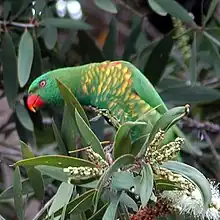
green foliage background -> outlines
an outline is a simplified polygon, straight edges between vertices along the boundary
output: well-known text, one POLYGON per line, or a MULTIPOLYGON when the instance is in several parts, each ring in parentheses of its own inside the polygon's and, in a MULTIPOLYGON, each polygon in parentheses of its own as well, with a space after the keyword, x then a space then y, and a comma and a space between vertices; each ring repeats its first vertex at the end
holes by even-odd
MULTIPOLYGON (((203 16, 202 24, 196 24, 184 8, 170 0, 165 1, 159 0, 151 1, 151 7, 156 10, 154 3, 160 4, 164 9, 161 13, 168 12, 168 14, 179 19, 188 25, 184 36, 179 26, 164 35, 156 31, 157 34, 152 37, 152 33, 146 29, 146 19, 145 14, 140 14, 138 5, 127 1, 116 1, 116 5, 110 0, 95 0, 94 4, 81 0, 84 16, 82 20, 73 20, 67 14, 64 19, 58 17, 55 10, 55 1, 38 0, 34 6, 31 0, 8 0, 1 3, 2 11, 0 21, 1 27, 0 46, 1 78, 2 100, 6 97, 10 108, 13 112, 10 118, 1 126, 0 131, 4 137, 8 137, 16 130, 21 141, 13 146, 2 143, 0 147, 1 162, 0 209, 0 213, 7 219, 13 219, 16 214, 19 219, 24 219, 24 212, 18 212, 24 205, 27 210, 31 200, 36 197, 39 207, 40 201, 46 203, 55 192, 50 193, 55 187, 55 191, 64 177, 55 169, 56 176, 55 180, 46 176, 42 177, 40 170, 46 172, 42 167, 38 169, 31 165, 26 169, 14 169, 14 181, 17 192, 23 189, 24 198, 18 197, 18 202, 14 204, 13 197, 12 181, 6 182, 6 176, 13 174, 7 170, 13 170, 14 168, 8 166, 21 159, 30 158, 42 155, 67 155, 89 139, 93 133, 86 133, 85 124, 83 132, 77 132, 77 128, 73 126, 75 118, 75 112, 70 112, 67 107, 63 110, 48 109, 34 114, 28 111, 25 102, 26 90, 34 78, 51 69, 101 61, 125 59, 135 64, 155 86, 169 108, 179 105, 191 104, 190 118, 182 119, 180 125, 192 142, 197 153, 192 155, 183 152, 183 160, 201 170, 206 176, 219 180, 219 110, 220 88, 219 73, 220 57, 219 50, 220 42, 219 38, 220 34, 219 19, 215 13, 217 1, 213 0, 206 15, 203 16), (128 25, 123 23, 123 17, 122 12, 132 15, 128 25), (103 18, 104 24, 100 25, 94 17, 96 13, 103 18), (105 34, 107 28, 107 36, 104 41, 99 39, 97 32, 105 34), (186 59, 186 51, 193 54, 190 58, 186 59), (183 36, 190 37, 189 42, 185 42, 183 36), (31 14, 34 7, 35 15, 31 14), (122 27, 127 30, 125 34, 122 27), (31 146, 31 151, 26 144, 31 146), (22 184, 18 184, 22 178, 22 184)), ((92 130, 100 140, 113 140, 115 132, 110 126, 105 123, 103 118, 88 122, 95 116, 93 112, 87 110, 88 120, 80 106, 78 109, 79 113, 87 123, 91 123, 92 130)), ((60 197, 51 210, 58 210, 66 205, 77 192, 75 187, 62 183, 57 193, 60 197)), ((91 201, 94 192, 91 188, 84 196, 88 199, 80 206, 73 206, 79 202, 75 201, 69 209, 83 210, 91 201)), ((93 145, 101 145, 95 138, 93 145)), ((97 215, 89 219, 98 219, 97 215)), ((105 207, 99 211, 104 213, 105 207)), ((82 213, 80 218, 86 218, 82 213)), ((150 8, 146 6, 146 12, 150 8)), ((82 123, 78 117, 78 123, 82 123)), ((72 219, 77 217, 73 214, 72 219)))

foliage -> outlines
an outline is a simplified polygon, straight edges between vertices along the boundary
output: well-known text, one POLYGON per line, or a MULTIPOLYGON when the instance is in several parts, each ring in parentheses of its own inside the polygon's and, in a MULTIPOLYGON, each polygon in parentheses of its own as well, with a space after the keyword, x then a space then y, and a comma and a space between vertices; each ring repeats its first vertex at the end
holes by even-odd
MULTIPOLYGON (((219 129, 210 124, 201 127, 194 125, 194 130, 183 127, 188 138, 192 141, 195 153, 191 155, 186 153, 190 165, 175 160, 183 140, 178 139, 166 145, 161 144, 161 140, 167 129, 175 124, 183 124, 186 115, 201 120, 208 120, 219 106, 220 93, 219 88, 219 21, 214 15, 217 4, 215 0, 211 1, 208 12, 203 17, 201 24, 197 24, 187 10, 174 0, 148 0, 149 7, 163 18, 168 15, 172 20, 173 26, 169 32, 152 40, 144 29, 145 19, 134 12, 130 34, 125 38, 123 51, 119 51, 120 18, 117 16, 128 1, 95 0, 93 7, 97 10, 107 14, 110 18, 108 30, 104 41, 93 35, 94 28, 90 21, 89 12, 86 1, 80 1, 84 10, 84 18, 77 20, 71 19, 68 14, 63 18, 57 17, 55 1, 38 0, 33 4, 32 0, 3 1, 3 10, 0 20, 2 33, 1 38, 0 58, 2 76, 1 83, 10 108, 13 112, 13 120, 21 140, 19 150, 23 158, 7 159, 7 154, 0 160, 8 166, 13 164, 14 180, 8 188, 1 187, 0 204, 13 206, 19 220, 24 220, 26 203, 34 197, 42 202, 42 207, 34 219, 113 219, 117 218, 138 219, 141 215, 152 214, 152 205, 164 211, 156 214, 170 216, 174 213, 166 212, 175 208, 175 203, 182 204, 176 197, 182 198, 181 192, 198 192, 200 204, 208 214, 212 206, 213 186, 205 176, 217 178, 219 159, 212 154, 218 153, 209 137, 209 132, 219 132, 219 129), (139 121, 120 124, 115 120, 115 127, 107 125, 102 117, 98 118, 89 110, 85 110, 67 87, 57 80, 59 87, 66 104, 63 110, 46 109, 40 113, 33 114, 27 110, 25 93, 32 80, 47 70, 105 60, 106 59, 116 60, 125 59, 135 64, 153 84, 170 109, 146 135, 131 143, 129 135, 134 126, 141 127, 147 124, 139 121), (51 183, 58 188, 54 196, 46 199, 46 189, 51 183), (198 167, 197 158, 204 159, 207 167, 198 167), (202 132, 204 140, 198 139, 198 128, 202 132), (217 165, 210 164, 213 156, 217 165)), ((193 209, 184 213, 195 216, 193 203, 189 203, 193 209)), ((3 217, 8 215, 0 207, 3 217)), ((106 114, 113 121, 113 116, 106 114)), ((4 182, 4 175, 0 182, 4 182)))

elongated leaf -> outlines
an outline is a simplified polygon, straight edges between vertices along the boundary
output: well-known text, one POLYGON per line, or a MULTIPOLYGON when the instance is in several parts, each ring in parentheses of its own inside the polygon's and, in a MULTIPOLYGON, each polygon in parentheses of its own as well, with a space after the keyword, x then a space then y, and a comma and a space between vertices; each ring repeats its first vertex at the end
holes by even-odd
POLYGON ((111 13, 117 13, 117 9, 115 5, 112 1, 113 0, 95 0, 95 2, 96 6, 103 10, 104 10, 111 13))
MULTIPOLYGON (((91 200, 95 192, 95 190, 93 189, 90 190, 82 194, 69 202, 66 208, 66 213, 68 213, 72 212, 72 214, 79 213, 80 213, 80 207, 82 212, 86 210, 88 206, 89 209, 89 205, 92 205, 92 200, 91 200), (90 204, 88 205, 87 201, 88 202, 89 200, 90 204), (86 204, 87 206, 87 207, 85 206, 86 204)), ((60 215, 62 213, 62 209, 59 209, 55 214, 55 216, 60 215)))
POLYGON ((108 207, 107 208, 105 213, 102 219, 105 220, 114 220, 116 215, 117 210, 120 200, 122 194, 120 191, 120 193, 118 192, 111 200, 111 201, 108 207))
POLYGON ((189 178, 189 180, 190 180, 196 184, 200 190, 203 198, 204 208, 207 210, 211 201, 212 195, 209 182, 208 181, 206 178, 200 171, 193 167, 183 163, 176 161, 167 161, 169 162, 165 162, 162 166, 163 167, 180 174, 185 176, 189 178))
POLYGON ((22 196, 22 190, 21 177, 19 167, 16 167, 14 173, 13 187, 14 195, 14 203, 17 216, 19 220, 24 220, 24 202, 22 196))
POLYGON ((33 40, 31 35, 28 30, 25 30, 21 37, 18 50, 18 80, 21 87, 23 87, 27 82, 29 78, 31 70, 33 59, 34 53, 34 49, 33 40))
POLYGON ((41 11, 42 13, 42 11, 46 5, 46 0, 37 0, 35 3, 35 15, 38 15, 41 11))
POLYGON ((120 203, 121 203, 130 208, 134 210, 133 211, 137 212, 138 211, 138 207, 136 203, 129 195, 124 192, 123 192, 120 199, 120 203))
POLYGON ((11 10, 11 2, 9 1, 4 1, 3 3, 3 7, 4 11, 3 9, 4 20, 7 20, 9 14, 11 10))
POLYGON ((135 156, 138 154, 144 145, 145 144, 146 144, 150 134, 146 135, 144 135, 140 137, 133 142, 131 146, 131 154, 135 156))
POLYGON ((44 42, 47 48, 47 49, 52 50, 54 47, 57 41, 57 28, 52 26, 49 26, 49 25, 45 27, 44 34, 44 42))
POLYGON ((148 0, 148 2, 153 11, 154 11, 158 14, 162 16, 166 16, 167 14, 167 12, 156 3, 155 0, 148 0))
POLYGON ((131 55, 131 54, 135 52, 135 43, 137 40, 141 31, 142 18, 139 18, 139 21, 134 25, 128 38, 126 39, 124 52, 123 55, 123 60, 129 60, 129 58, 131 55))
POLYGON ((53 178, 54 179, 59 180, 59 181, 68 183, 68 174, 63 171, 63 168, 52 166, 42 165, 38 165, 34 167, 41 172, 43 174, 53 178))
MULTIPOLYGON (((30 196, 34 194, 34 191, 31 185, 30 186, 29 178, 28 178, 21 180, 22 186, 22 195, 26 195, 28 194, 30 196)), ((5 200, 7 200, 13 198, 14 194, 13 193, 13 185, 12 185, 8 187, 0 194, 0 201, 5 200)), ((52 181, 52 179, 50 178, 44 178, 44 181, 45 185, 50 184, 52 181)))
POLYGON ((48 216, 50 216, 56 212, 60 209, 61 209, 66 205, 68 204, 73 192, 73 186, 74 185, 63 182, 62 182, 58 189, 52 204, 48 212, 48 216))
POLYGON ((83 159, 66 156, 56 155, 48 155, 46 156, 39 156, 34 158, 26 159, 18 161, 14 164, 12 165, 17 166, 32 166, 43 165, 54 166, 64 168, 70 166, 77 167, 82 166, 95 167, 95 164, 92 163, 86 160, 83 160, 83 159))
POLYGON ((103 187, 106 182, 113 174, 115 172, 120 168, 126 165, 129 165, 133 163, 135 159, 133 156, 133 155, 126 154, 116 159, 112 165, 109 168, 102 176, 99 180, 98 184, 97 185, 97 193, 95 194, 94 201, 94 211, 96 211, 98 202, 102 192, 103 188, 103 187))
POLYGON ((21 124, 27 129, 31 131, 34 131, 34 126, 32 121, 26 108, 19 102, 17 102, 15 107, 16 111, 16 114, 21 124))
POLYGON ((108 203, 107 203, 101 207, 98 211, 91 216, 88 220, 94 220, 101 219, 105 212, 108 206, 108 203))
POLYGON ((53 27, 59 28, 81 30, 89 30, 93 28, 88 24, 84 22, 81 20, 76 20, 65 18, 46 18, 40 22, 40 25, 44 25, 45 26, 49 25, 53 27))
POLYGON ((172 100, 173 103, 178 104, 182 104, 182 105, 186 103, 193 104, 198 104, 207 103, 218 100, 220 99, 220 93, 218 90, 211 88, 199 85, 190 86, 186 85, 180 86, 182 85, 174 87, 173 87, 166 89, 161 92, 160 93, 161 98, 162 97, 164 101, 168 101, 172 100))
POLYGON ((35 77, 40 75, 43 71, 43 64, 41 52, 40 46, 38 42, 38 40, 36 36, 33 36, 34 51, 34 55, 32 67, 31 73, 32 73, 31 77, 35 77))
POLYGON ((146 164, 144 161, 142 164, 142 170, 143 172, 140 187, 140 196, 142 207, 145 207, 147 205, 152 193, 153 187, 153 172, 151 167, 150 164, 146 164))
POLYGON ((59 80, 57 78, 57 83, 59 87, 61 93, 66 103, 73 118, 75 118, 75 109, 77 109, 77 110, 83 119, 87 124, 89 127, 89 121, 87 117, 85 112, 80 104, 74 95, 68 87, 59 80))
POLYGON ((52 126, 53 130, 57 143, 59 149, 61 154, 66 155, 68 155, 68 153, 65 145, 62 139, 60 132, 59 132, 57 127, 53 119, 52 121, 52 126))
POLYGON ((197 77, 197 36, 195 31, 194 35, 192 47, 192 52, 190 62, 190 78, 191 84, 195 85, 194 84, 196 83, 197 77))
POLYGON ((75 112, 76 122, 82 137, 84 138, 85 142, 89 145, 91 145, 92 149, 97 153, 104 159, 105 159, 105 156, 104 151, 100 142, 96 136, 84 121, 80 115, 77 110, 75 112))
POLYGON ((189 14, 179 3, 174 0, 154 0, 158 5, 171 15, 185 22, 190 22, 188 23, 194 22, 192 17, 189 14))
POLYGON ((142 126, 146 126, 146 123, 142 122, 126 122, 128 123, 124 123, 118 130, 115 136, 114 145, 114 159, 116 159, 121 156, 125 154, 127 154, 131 152, 131 140, 130 133, 131 133, 133 128, 135 127, 142 126))
POLYGON ((83 54, 84 56, 87 55, 89 56, 89 61, 92 62, 101 62, 105 60, 107 60, 106 59, 102 51, 97 45, 96 43, 91 36, 84 31, 80 31, 78 32, 79 44, 80 46, 83 54))
POLYGON ((214 37, 206 31, 201 32, 203 33, 203 35, 209 39, 218 46, 220 47, 220 41, 216 38, 214 37))
POLYGON ((105 41, 103 48, 103 52, 106 58, 106 59, 110 60, 114 60, 115 56, 116 46, 117 38, 117 34, 116 21, 115 17, 112 17, 112 19, 109 26, 109 30, 108 35, 105 41))
POLYGON ((135 184, 135 179, 132 173, 125 171, 120 171, 122 172, 117 172, 113 174, 111 183, 112 187, 113 188, 117 190, 130 190, 135 184))
POLYGON ((15 104, 15 101, 17 96, 18 88, 17 69, 17 61, 15 49, 12 39, 9 33, 7 32, 5 32, 2 42, 2 47, 3 51, 2 58, 3 72, 4 88, 8 103, 10 108, 13 108, 15 104))
POLYGON ((150 143, 153 139, 156 134, 159 130, 160 129, 166 131, 173 125, 178 121, 189 113, 189 105, 187 105, 183 107, 176 107, 169 110, 163 115, 160 118, 156 123, 155 126, 154 126, 149 138, 148 143, 150 143))
POLYGON ((166 66, 169 59, 169 56, 174 43, 174 41, 172 37, 172 31, 171 33, 163 37, 159 42, 154 48, 148 59, 146 64, 144 68, 144 74, 150 81, 153 85, 156 85, 160 80, 164 72, 164 70, 166 66))
MULTIPOLYGON (((31 185, 34 190, 36 196, 39 200, 43 199, 44 193, 44 184, 42 176, 40 172, 32 166, 30 167, 26 167, 28 178, 29 176, 29 181, 31 185)), ((22 141, 20 141, 21 145, 22 153, 24 159, 33 158, 34 156, 34 155, 27 145, 22 141)))
POLYGON ((63 141, 67 147, 69 151, 75 150, 75 145, 74 147, 75 140, 75 136, 77 132, 77 127, 75 121, 71 116, 71 114, 66 104, 64 107, 64 111, 62 123, 61 128, 61 134, 63 141))
POLYGON ((213 14, 219 1, 217 0, 212 0, 209 6, 208 12, 203 23, 204 28, 205 26, 213 14))

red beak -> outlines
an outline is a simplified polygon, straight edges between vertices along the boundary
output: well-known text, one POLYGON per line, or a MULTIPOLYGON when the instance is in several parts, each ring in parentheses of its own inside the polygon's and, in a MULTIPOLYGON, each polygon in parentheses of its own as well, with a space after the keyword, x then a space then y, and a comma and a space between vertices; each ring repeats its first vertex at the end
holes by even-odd
POLYGON ((36 112, 36 110, 44 106, 45 102, 40 98, 41 97, 35 94, 31 94, 33 95, 28 96, 27 101, 27 105, 29 109, 33 112, 36 112))

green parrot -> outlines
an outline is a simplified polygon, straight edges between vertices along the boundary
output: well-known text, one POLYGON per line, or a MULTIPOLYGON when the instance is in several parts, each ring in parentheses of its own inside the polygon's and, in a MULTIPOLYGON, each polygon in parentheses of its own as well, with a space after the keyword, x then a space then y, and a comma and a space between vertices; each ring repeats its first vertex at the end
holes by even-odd
MULTIPOLYGON (((38 109, 46 105, 54 107, 60 107, 64 105, 64 101, 57 85, 56 78, 63 82, 68 87, 69 87, 82 106, 93 106, 98 109, 106 109, 116 118, 120 121, 123 117, 123 121, 134 121, 147 112, 149 112, 149 121, 153 126, 163 113, 164 114, 168 109, 165 104, 150 82, 148 80, 134 65, 126 61, 120 60, 118 61, 106 61, 98 63, 92 63, 74 67, 62 68, 50 71, 40 76, 33 81, 29 88, 28 92, 27 105, 30 110, 35 112, 38 109)), ((169 141, 173 140, 178 136, 182 137, 184 136, 178 127, 173 127, 166 133, 166 140, 169 141)), ((137 130, 136 132, 136 139, 137 137, 137 130)))

